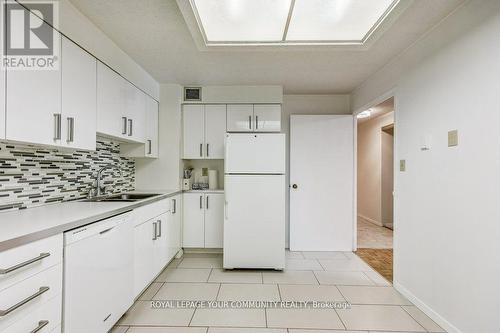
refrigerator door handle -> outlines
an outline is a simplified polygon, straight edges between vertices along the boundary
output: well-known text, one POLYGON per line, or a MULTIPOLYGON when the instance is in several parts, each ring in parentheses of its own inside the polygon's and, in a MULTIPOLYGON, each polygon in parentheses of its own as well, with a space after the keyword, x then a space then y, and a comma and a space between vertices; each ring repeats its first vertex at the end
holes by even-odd
POLYGON ((225 220, 229 219, 228 218, 228 203, 229 202, 225 201, 224 206, 224 210, 225 220))

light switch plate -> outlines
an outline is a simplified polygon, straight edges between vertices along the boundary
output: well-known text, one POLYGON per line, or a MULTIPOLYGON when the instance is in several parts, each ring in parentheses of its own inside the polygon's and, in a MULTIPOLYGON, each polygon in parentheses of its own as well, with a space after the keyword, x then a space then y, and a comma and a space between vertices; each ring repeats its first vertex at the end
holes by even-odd
POLYGON ((451 147, 458 146, 458 130, 453 130, 448 132, 448 147, 451 147))
POLYGON ((405 172, 406 170, 406 160, 400 160, 400 170, 401 172, 405 172))

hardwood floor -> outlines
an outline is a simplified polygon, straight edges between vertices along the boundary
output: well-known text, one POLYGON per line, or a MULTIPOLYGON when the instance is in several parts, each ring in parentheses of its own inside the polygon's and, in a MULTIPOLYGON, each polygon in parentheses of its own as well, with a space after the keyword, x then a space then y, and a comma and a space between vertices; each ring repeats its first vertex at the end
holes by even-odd
POLYGON ((369 265, 388 280, 391 282, 393 281, 393 249, 379 249, 363 248, 359 248, 355 253, 369 265))

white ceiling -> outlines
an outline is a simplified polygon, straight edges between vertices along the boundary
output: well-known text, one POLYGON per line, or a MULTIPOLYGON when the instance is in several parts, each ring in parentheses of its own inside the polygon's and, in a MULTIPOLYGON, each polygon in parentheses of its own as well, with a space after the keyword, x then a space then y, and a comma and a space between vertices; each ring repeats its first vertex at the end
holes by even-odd
POLYGON ((71 0, 72 3, 157 80, 161 83, 177 83, 185 85, 235 85, 257 85, 272 84, 283 85, 286 93, 318 94, 335 93, 349 93, 379 69, 404 50, 461 4, 464 0, 413 0, 411 4, 379 38, 376 42, 366 49, 337 49, 324 46, 307 49, 286 49, 278 46, 246 50, 200 50, 196 45, 175 0, 71 0))

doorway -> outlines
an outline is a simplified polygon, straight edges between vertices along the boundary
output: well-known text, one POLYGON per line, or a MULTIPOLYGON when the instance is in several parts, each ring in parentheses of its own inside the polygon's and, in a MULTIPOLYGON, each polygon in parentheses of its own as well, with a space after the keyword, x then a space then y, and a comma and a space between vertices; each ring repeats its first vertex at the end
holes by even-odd
POLYGON ((393 222, 394 158, 394 97, 384 101, 357 115, 357 239, 358 255, 387 279, 392 282, 393 274, 393 222))

